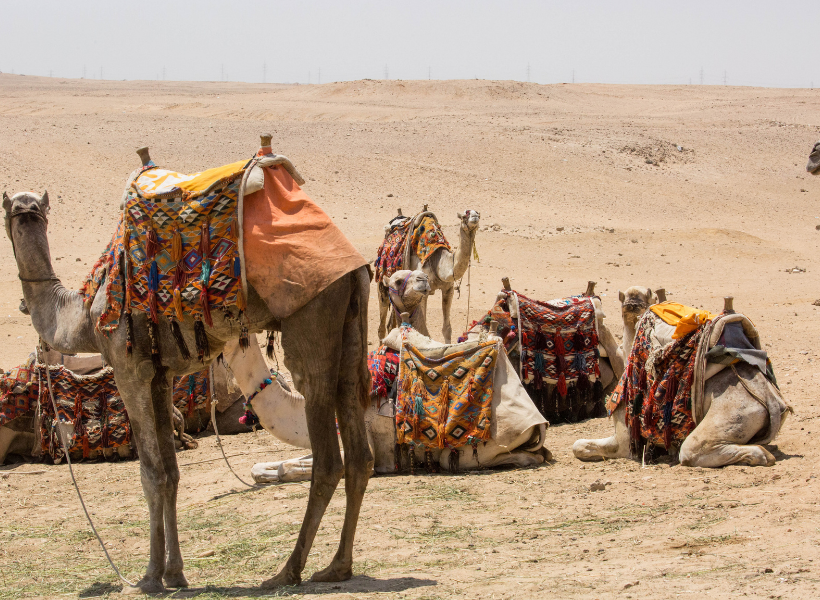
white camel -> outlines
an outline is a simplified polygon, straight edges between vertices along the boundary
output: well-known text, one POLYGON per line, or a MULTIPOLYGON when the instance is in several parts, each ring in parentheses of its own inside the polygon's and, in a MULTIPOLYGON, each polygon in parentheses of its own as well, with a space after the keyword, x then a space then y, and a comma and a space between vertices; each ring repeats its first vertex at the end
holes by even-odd
MULTIPOLYGON (((717 345, 726 327, 739 324, 752 349, 761 350, 758 333, 749 319, 733 311, 731 299, 727 298, 724 314, 715 319, 709 327, 698 349, 698 363, 692 397, 692 409, 695 428, 681 444, 678 459, 683 466, 718 467, 733 464, 743 464, 751 466, 772 466, 776 458, 761 445, 771 442, 779 432, 786 416, 792 410, 783 400, 778 389, 766 378, 758 367, 744 362, 729 365, 708 363, 705 352, 717 345)), ((631 456, 630 432, 626 424, 626 407, 623 401, 612 415, 616 432, 611 437, 600 439, 579 439, 573 446, 574 455, 583 462, 617 458, 627 458, 631 456)), ((653 353, 671 342, 674 328, 659 321, 653 334, 653 353)))
MULTIPOLYGON (((446 343, 450 343, 452 338, 452 327, 450 317, 456 281, 460 280, 467 271, 473 251, 480 218, 479 211, 467 210, 456 215, 460 222, 458 247, 453 251, 443 248, 439 248, 423 262, 409 243, 406 243, 402 268, 425 271, 429 278, 432 296, 439 289, 442 293, 442 309, 443 313, 442 338, 446 343)), ((379 293, 380 321, 378 333, 380 340, 387 334, 388 322, 391 327, 399 324, 390 313, 391 306, 386 283, 382 281, 378 284, 379 293)), ((412 236, 412 232, 420 223, 423 218, 429 216, 436 220, 435 214, 426 210, 426 204, 425 209, 413 218, 409 226, 408 241, 412 236)), ((425 335, 430 335, 426 327, 427 299, 425 298, 419 308, 425 321, 424 328, 418 330, 425 335)), ((396 220, 395 218, 385 229, 385 234, 389 233, 391 226, 396 220)))
MULTIPOLYGON (((551 456, 544 446, 547 425, 526 393, 505 353, 500 352, 494 376, 492 439, 477 446, 477 457, 470 452, 460 452, 459 469, 469 469, 506 466, 523 467, 541 464, 551 456)), ((251 404, 263 427, 280 440, 297 447, 310 448, 306 430, 303 399, 276 380, 255 395, 259 382, 271 376, 257 344, 251 343, 250 349, 243 352, 237 345, 226 345, 224 356, 244 394, 251 399, 251 404)), ((394 421, 391 403, 385 398, 375 398, 365 414, 369 445, 375 458, 374 473, 392 473, 396 470, 394 421)), ((298 458, 255 465, 251 473, 257 482, 299 481, 311 478, 312 456, 306 455, 298 458)), ((390 278, 390 288, 404 311, 405 319, 417 307, 429 288, 426 275, 420 271, 399 271, 390 278)), ((412 329, 406 334, 409 342, 423 352, 445 354, 475 347, 476 341, 448 346, 434 341, 412 329)), ((396 327, 384 341, 387 346, 399 352, 402 343, 400 330, 396 327)), ((444 469, 449 463, 451 450, 433 451, 433 459, 444 469)), ((419 465, 423 459, 423 451, 418 447, 415 458, 419 465)))

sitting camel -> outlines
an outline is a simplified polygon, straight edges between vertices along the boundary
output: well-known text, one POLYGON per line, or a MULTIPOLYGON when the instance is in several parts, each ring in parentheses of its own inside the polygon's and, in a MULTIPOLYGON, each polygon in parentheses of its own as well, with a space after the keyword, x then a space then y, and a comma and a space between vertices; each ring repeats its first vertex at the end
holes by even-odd
POLYGON ((262 586, 298 585, 323 514, 344 472, 346 509, 339 548, 330 565, 312 576, 314 581, 340 581, 352 577, 352 549, 359 512, 372 466, 363 417, 370 383, 366 360, 369 277, 367 263, 329 218, 297 185, 304 182, 288 160, 271 152, 269 136, 263 136, 261 149, 254 158, 190 176, 157 169, 144 148, 139 151, 144 166, 131 175, 119 231, 134 231, 134 236, 117 235, 90 280, 101 293, 82 293, 65 289, 52 268, 47 235, 49 196, 23 192, 3 199, 6 230, 13 247, 25 299, 34 327, 45 344, 63 353, 100 353, 112 369, 132 425, 150 520, 150 557, 145 576, 128 593, 152 593, 187 586, 177 528, 177 489, 180 476, 174 447, 171 390, 172 377, 196 372, 211 363, 231 339, 246 343, 248 332, 281 331, 286 363, 305 398, 306 421, 315 463, 305 517, 293 552, 280 573, 262 586), (122 286, 125 274, 126 298, 118 310, 109 305, 122 286), (233 305, 215 301, 231 284, 233 305), (220 242, 210 239, 218 221, 231 223, 220 231, 220 242), (197 234, 178 240, 182 227, 196 228, 197 234), (347 455, 342 463, 335 417, 347 455), (244 249, 244 260, 233 259, 236 247, 244 249), (173 231, 167 229, 169 211, 174 211, 173 231), (173 286, 185 287, 181 298, 173 286))
MULTIPOLYGON (((774 456, 761 445, 772 441, 778 433, 790 408, 783 400, 778 389, 772 382, 773 376, 756 330, 749 319, 733 311, 731 298, 727 298, 724 312, 698 325, 703 328, 699 341, 691 348, 694 371, 690 394, 684 400, 683 410, 690 412, 693 429, 680 444, 678 457, 683 466, 718 467, 733 464, 743 464, 751 466, 772 466, 775 462, 774 456)), ((583 461, 633 457, 633 442, 639 442, 643 433, 644 417, 651 421, 657 416, 647 412, 645 399, 640 420, 635 416, 629 424, 627 400, 620 400, 612 415, 616 432, 610 438, 577 440, 573 446, 574 456, 583 461)), ((644 325, 647 319, 654 319, 651 336, 645 342, 649 358, 646 362, 649 384, 659 385, 657 394, 671 409, 670 391, 676 402, 675 391, 679 385, 686 385, 683 375, 654 370, 654 365, 667 359, 674 342, 682 340, 684 335, 676 334, 676 329, 649 311, 640 320, 639 327, 644 325)), ((626 381, 633 377, 640 351, 635 341, 625 375, 612 398, 622 391, 626 381)), ((664 417, 666 430, 671 431, 675 420, 664 417)))
MULTIPOLYGON (((503 351, 494 375, 499 397, 493 403, 495 409, 492 428, 497 437, 477 446, 477 457, 462 451, 459 458, 459 468, 470 469, 507 466, 523 467, 541 464, 551 455, 544 447, 546 424, 520 384, 515 371, 503 351)), ((295 446, 309 448, 304 422, 304 402, 299 395, 291 392, 279 380, 252 399, 251 404, 263 427, 280 440, 295 446)), ((380 473, 396 473, 395 430, 392 403, 389 398, 379 396, 374 391, 373 400, 365 415, 370 447, 375 459, 374 472, 380 473)), ((237 345, 226 346, 224 357, 243 391, 252 390, 268 370, 261 353, 254 352, 254 343, 243 355, 237 345)), ((254 465, 252 475, 257 482, 296 481, 311 479, 312 457, 308 455, 298 458, 254 465)), ((399 271, 390 278, 390 290, 403 307, 411 311, 420 304, 426 275, 419 271, 399 271)), ((426 351, 444 353, 475 346, 476 342, 448 346, 433 341, 411 328, 406 335, 413 345, 426 351)), ((383 342, 394 352, 399 352, 402 344, 400 330, 396 327, 383 342)), ((450 450, 433 452, 432 458, 442 467, 450 464, 450 450)), ((421 465, 422 451, 418 448, 413 460, 421 465)), ((409 312, 402 312, 408 325, 409 312)))
POLYGON ((820 175, 820 140, 814 146, 810 154, 806 169, 811 174, 816 175, 820 175))
MULTIPOLYGON (((443 315, 442 336, 445 343, 450 343, 453 334, 450 316, 455 286, 455 282, 461 280, 466 272, 475 248, 475 238, 479 225, 480 215, 478 211, 468 210, 457 214, 460 224, 460 236, 459 245, 453 252, 441 233, 435 215, 424 206, 423 211, 411 219, 403 216, 395 217, 385 229, 385 242, 380 249, 376 263, 380 318, 378 333, 380 340, 386 336, 388 326, 395 327, 399 322, 394 313, 389 315, 391 306, 386 284, 381 277, 383 271, 388 278, 392 273, 386 264, 391 235, 396 238, 398 244, 402 244, 402 249, 396 248, 401 254, 394 257, 397 261, 400 255, 401 259, 396 268, 425 271, 429 278, 432 296, 437 290, 442 290, 442 307, 443 315), (430 233, 422 228, 436 229, 434 250, 422 258, 418 255, 419 248, 411 242, 414 238, 423 238, 430 233)), ((425 327, 418 330, 425 335, 429 335, 426 326, 427 300, 425 297, 419 309, 425 317, 425 327)))
POLYGON ((649 288, 638 286, 631 286, 625 292, 619 291, 619 299, 621 303, 621 313, 623 324, 623 335, 621 344, 617 347, 617 354, 621 367, 621 373, 630 353, 635 336, 636 327, 638 322, 649 306, 666 300, 664 289, 657 292, 663 296, 662 300, 649 288))

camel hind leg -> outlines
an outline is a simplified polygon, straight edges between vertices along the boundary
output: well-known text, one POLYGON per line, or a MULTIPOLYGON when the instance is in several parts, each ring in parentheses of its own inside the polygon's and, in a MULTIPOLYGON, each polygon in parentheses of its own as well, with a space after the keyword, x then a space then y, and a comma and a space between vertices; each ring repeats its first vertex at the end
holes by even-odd
MULTIPOLYGON (((762 446, 748 443, 756 434, 768 426, 769 420, 768 410, 750 395, 738 380, 737 375, 727 368, 707 381, 705 389, 706 401, 711 403, 705 416, 681 446, 679 460, 683 466, 718 467, 734 464, 743 464, 751 466, 772 466, 775 462, 775 457, 762 446)), ((755 376, 756 368, 741 363, 737 365, 737 372, 747 381, 755 376)))
POLYGON ((377 290, 379 306, 379 325, 378 332, 379 340, 382 340, 387 334, 387 329, 388 321, 390 317, 391 307, 388 288, 381 282, 377 282, 377 290))
POLYGON ((353 287, 353 275, 340 278, 302 308, 282 322, 282 343, 285 354, 285 364, 293 374, 296 385, 305 397, 305 409, 313 459, 312 476, 307 508, 294 550, 282 570, 276 576, 262 583, 263 588, 298 584, 321 520, 342 475, 344 468, 337 437, 335 420, 340 382, 339 372, 343 359, 350 351, 360 353, 360 363, 365 365, 366 357, 363 343, 354 348, 344 348, 345 319, 355 292, 359 306, 363 305, 366 311, 367 297, 359 298, 359 289, 353 287))

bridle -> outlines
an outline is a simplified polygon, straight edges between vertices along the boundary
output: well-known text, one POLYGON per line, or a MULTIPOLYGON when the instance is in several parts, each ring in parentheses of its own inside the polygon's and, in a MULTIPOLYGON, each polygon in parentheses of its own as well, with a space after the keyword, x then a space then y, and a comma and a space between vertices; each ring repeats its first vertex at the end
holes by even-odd
MULTIPOLYGON (((404 279, 399 289, 395 290, 388 286, 389 299, 399 321, 401 317, 401 313, 406 311, 400 310, 394 298, 394 293, 399 301, 404 306, 403 302, 401 299, 411 276, 414 274, 412 270, 404 279)), ((411 318, 415 315, 422 303, 419 303, 411 314, 411 318)))
MULTIPOLYGON (((13 254, 16 259, 16 247, 11 226, 11 221, 16 217, 24 215, 32 215, 41 220, 47 225, 48 220, 39 207, 33 208, 26 208, 12 207, 12 209, 5 214, 5 226, 7 235, 12 244, 13 254)), ((18 279, 22 282, 31 283, 35 283, 53 281, 59 281, 59 278, 52 272, 49 277, 32 279, 23 277, 18 274, 18 279)))

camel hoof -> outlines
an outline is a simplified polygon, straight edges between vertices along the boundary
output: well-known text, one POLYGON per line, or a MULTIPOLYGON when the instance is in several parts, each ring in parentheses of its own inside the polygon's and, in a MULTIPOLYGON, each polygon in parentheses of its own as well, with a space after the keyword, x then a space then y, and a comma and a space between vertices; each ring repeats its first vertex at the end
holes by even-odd
POLYGON ((127 595, 161 594, 167 591, 159 580, 147 580, 143 579, 133 586, 124 586, 120 594, 127 595))
POLYGON ((352 576, 352 567, 343 568, 335 566, 332 562, 331 565, 324 569, 313 574, 310 581, 313 582, 337 582, 349 580, 352 576))
POLYGON ((189 586, 187 579, 181 571, 180 573, 171 575, 167 573, 163 578, 164 583, 167 588, 185 588, 189 586))
POLYGON ((591 441, 593 440, 579 439, 573 445, 572 450, 575 457, 579 460, 586 462, 593 462, 602 461, 604 457, 602 456, 599 448, 591 441))
POLYGON ((298 574, 294 575, 288 572, 286 567, 277 575, 263 582, 260 587, 262 589, 272 589, 284 586, 293 586, 301 584, 301 578, 298 574))

